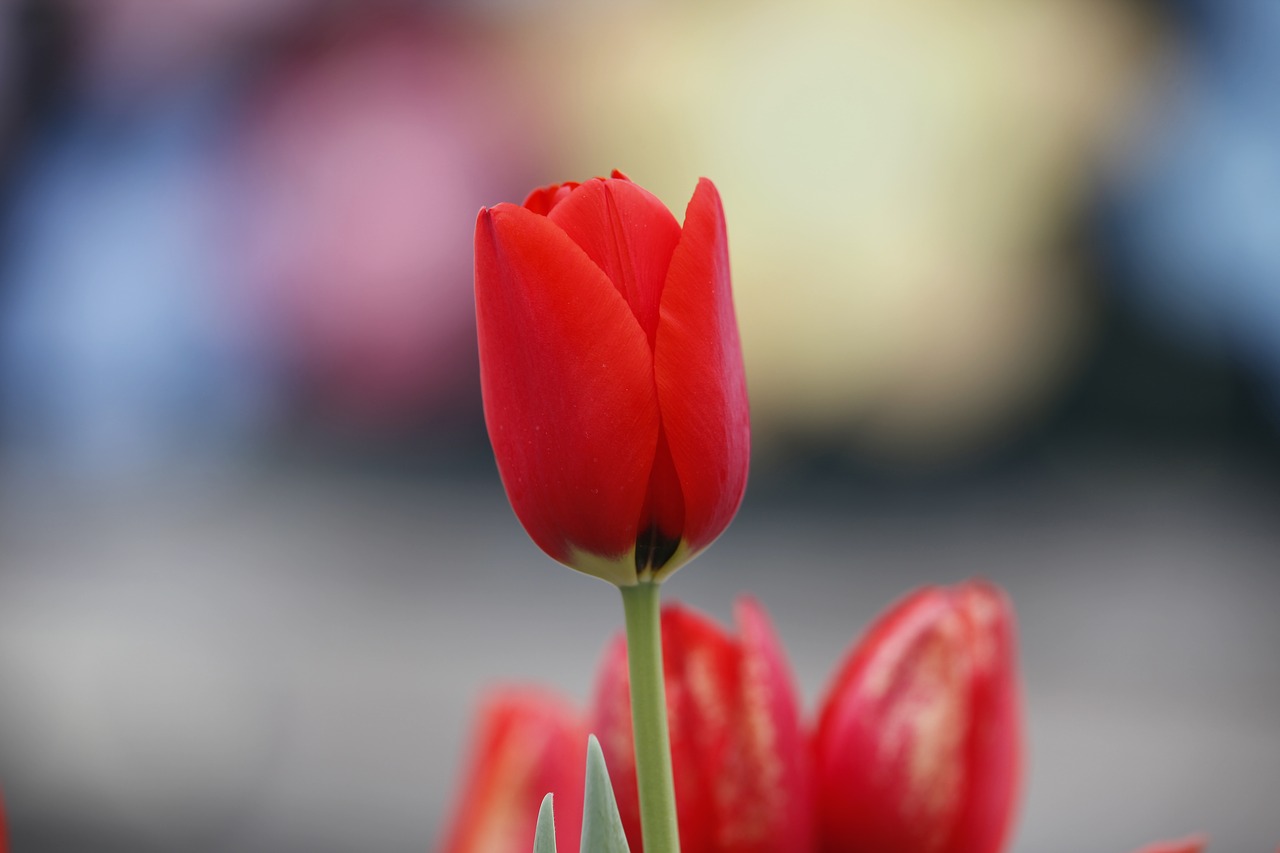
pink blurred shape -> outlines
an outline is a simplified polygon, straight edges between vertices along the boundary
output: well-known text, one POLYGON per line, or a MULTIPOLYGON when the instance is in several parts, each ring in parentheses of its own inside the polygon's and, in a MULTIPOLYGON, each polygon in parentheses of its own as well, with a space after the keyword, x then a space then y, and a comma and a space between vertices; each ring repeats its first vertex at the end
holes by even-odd
POLYGON ((246 118, 238 168, 247 192, 247 220, 242 224, 249 278, 276 321, 276 338, 287 366, 296 372, 307 395, 327 413, 364 424, 415 418, 473 392, 476 376, 469 230, 477 208, 526 181, 523 166, 537 149, 538 124, 522 119, 537 100, 523 91, 519 104, 498 45, 482 32, 417 15, 382 12, 339 22, 294 47, 260 82, 246 118))

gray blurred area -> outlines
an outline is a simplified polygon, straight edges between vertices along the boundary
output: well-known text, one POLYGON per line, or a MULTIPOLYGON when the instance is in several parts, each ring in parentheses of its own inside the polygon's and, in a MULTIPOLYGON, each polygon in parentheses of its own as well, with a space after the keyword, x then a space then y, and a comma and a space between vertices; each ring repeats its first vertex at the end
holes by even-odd
MULTIPOLYGON (((531 545, 510 513, 495 476, 457 476, 429 484, 333 473, 249 478, 211 490, 187 487, 110 502, 6 499, 3 514, 4 571, 0 581, 0 777, 5 778, 16 851, 422 851, 438 836, 461 768, 469 716, 488 685, 513 681, 551 685, 585 703, 599 652, 621 620, 613 589, 551 563, 531 545)), ((1131 468, 1074 462, 927 497, 801 494, 763 484, 719 543, 669 582, 666 593, 729 620, 734 596, 755 594, 772 613, 811 712, 840 655, 878 611, 916 585, 984 576, 1006 587, 1018 607, 1030 740, 1027 797, 1014 850, 1028 851, 1127 850, 1154 838, 1206 830, 1220 851, 1268 850, 1280 835, 1274 792, 1280 789, 1280 571, 1275 487, 1244 469, 1192 463, 1131 468)))

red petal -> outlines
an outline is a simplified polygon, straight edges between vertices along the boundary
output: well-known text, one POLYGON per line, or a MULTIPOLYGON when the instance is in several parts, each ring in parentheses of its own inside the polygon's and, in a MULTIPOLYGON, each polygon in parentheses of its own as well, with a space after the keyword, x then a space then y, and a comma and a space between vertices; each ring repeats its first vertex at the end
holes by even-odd
POLYGON ((738 799, 739 786, 750 783, 747 777, 754 769, 744 762, 733 768, 729 759, 742 757, 736 731, 740 655, 733 640, 717 623, 702 614, 674 603, 663 609, 662 634, 668 710, 682 853, 737 853, 736 848, 721 844, 725 834, 731 834, 740 815, 728 813, 726 807, 738 799))
POLYGON ((813 850, 813 824, 811 770, 801 722, 799 697, 790 665, 766 612, 754 598, 746 597, 739 600, 735 612, 742 643, 742 697, 744 712, 742 727, 755 787, 751 800, 743 804, 742 810, 769 824, 765 837, 772 841, 754 850, 805 853, 813 850))
POLYGON ((530 192, 522 204, 524 208, 540 215, 548 215, 555 206, 568 197, 572 190, 580 185, 576 182, 566 182, 561 184, 553 184, 538 188, 530 192))
POLYGON ((531 846, 540 802, 547 792, 553 792, 559 849, 575 851, 581 819, 586 738, 586 729, 577 711, 557 697, 540 691, 512 689, 490 697, 480 711, 467 772, 450 826, 440 849, 443 853, 527 853, 531 846))
POLYGON ((515 512, 535 542, 557 560, 571 560, 571 545, 598 556, 619 557, 632 551, 657 443, 659 424, 649 348, 643 334, 623 299, 587 255, 547 218, 513 205, 503 204, 480 213, 476 234, 476 293, 482 390, 486 421, 502 479, 515 512))
POLYGON ((629 181, 617 179, 595 179, 581 185, 551 211, 549 218, 563 229, 586 252, 622 293, 652 346, 658 321, 659 302, 673 252, 680 237, 680 227, 668 209, 652 194, 629 181))
POLYGON ((951 606, 963 620, 970 655, 971 677, 971 725, 966 746, 970 783, 966 787, 960 818, 953 832, 951 849, 980 852, 1001 850, 1009 833, 1021 787, 1022 753, 1022 713, 1016 662, 1016 641, 1012 605, 1000 589, 984 582, 973 582, 951 589, 951 606))
POLYGON ((732 302, 725 223, 719 195, 711 182, 702 178, 689 205, 679 243, 674 252, 663 290, 655 349, 655 375, 663 423, 683 492, 686 517, 683 536, 693 552, 704 548, 727 527, 741 501, 746 484, 750 443, 749 413, 741 348, 732 302))
MULTIPOLYGON (((739 641, 703 614, 674 604, 664 608, 662 618, 665 681, 681 845, 683 853, 808 853, 812 848, 807 759, 802 742, 797 698, 783 653, 762 609, 748 600, 737 608, 742 637, 739 641)), ((611 770, 621 815, 633 851, 641 853, 639 811, 634 772, 625 645, 621 637, 610 648, 600 673, 591 725, 600 738, 611 770)))
POLYGON ((874 849, 883 853, 993 853, 1001 849, 1011 822, 1020 779, 1021 745, 1019 702, 1014 668, 1011 609, 997 589, 984 584, 969 584, 954 591, 932 588, 917 591, 878 620, 841 669, 825 702, 814 737, 820 850, 874 849))
MULTIPOLYGON (((736 659, 731 639, 711 620, 676 604, 667 604, 662 612, 662 635, 666 699, 682 853, 715 853, 716 830, 721 816, 714 811, 711 793, 716 785, 720 756, 730 743, 727 725, 732 701, 736 659), (714 704, 724 712, 708 725, 704 715, 714 704)), ((625 637, 619 635, 608 649, 597 679, 589 727, 597 734, 608 764, 622 821, 632 853, 643 853, 630 709, 630 696, 625 637)))

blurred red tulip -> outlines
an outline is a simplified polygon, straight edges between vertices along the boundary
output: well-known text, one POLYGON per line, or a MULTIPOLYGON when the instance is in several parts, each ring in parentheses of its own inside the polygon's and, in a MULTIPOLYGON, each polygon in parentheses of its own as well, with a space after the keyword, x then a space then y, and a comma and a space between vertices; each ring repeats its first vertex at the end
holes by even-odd
MULTIPOLYGON (((1021 782, 1022 724, 1012 605, 992 584, 972 582, 953 587, 921 589, 887 610, 852 649, 827 694, 811 743, 806 745, 791 671, 765 610, 748 597, 736 606, 737 638, 694 610, 670 603, 662 612, 663 654, 681 849, 693 853, 999 853, 1007 841, 1021 782)), ((577 851, 581 824, 586 724, 567 704, 544 693, 513 689, 491 699, 483 711, 470 766, 443 853, 528 853, 542 796, 553 791, 560 853, 577 851)), ((620 636, 608 648, 599 673, 589 725, 601 740, 631 853, 642 853, 625 639, 620 636)), ((1204 836, 1150 844, 1134 853, 1204 853, 1204 836)))
MULTIPOLYGON (((678 605, 667 605, 662 614, 663 651, 681 850, 686 853, 807 853, 813 849, 809 769, 792 673, 765 611, 752 599, 741 599, 736 609, 739 636, 735 638, 706 617, 678 605)), ((633 853, 642 852, 631 721, 625 639, 619 637, 607 652, 598 681, 592 724, 607 758, 622 819, 633 853)))
POLYGON ((834 853, 993 853, 1002 849, 1011 824, 1020 785, 1022 729, 1012 608, 1004 595, 992 585, 975 582, 949 589, 927 588, 917 591, 882 616, 850 653, 823 702, 813 744, 820 851, 834 853))
POLYGON ((582 818, 583 786, 587 733, 580 715, 569 704, 545 692, 529 689, 510 689, 490 697, 481 710, 471 749, 467 776, 460 791, 441 853, 530 853, 539 807, 546 793, 554 793, 555 823, 562 853, 576 851, 582 818))
POLYGON ((688 206, 683 227, 656 197, 616 172, 613 177, 535 189, 523 206, 504 204, 480 211, 475 234, 475 276, 482 386, 486 421, 508 498, 532 539, 554 559, 622 585, 669 574, 716 538, 731 521, 745 490, 749 451, 749 418, 741 351, 731 298, 726 233, 720 197, 711 181, 701 179, 688 206))
POLYGON ((1140 849, 1135 853, 1202 853, 1208 840, 1203 836, 1192 836, 1183 839, 1153 843, 1140 849))

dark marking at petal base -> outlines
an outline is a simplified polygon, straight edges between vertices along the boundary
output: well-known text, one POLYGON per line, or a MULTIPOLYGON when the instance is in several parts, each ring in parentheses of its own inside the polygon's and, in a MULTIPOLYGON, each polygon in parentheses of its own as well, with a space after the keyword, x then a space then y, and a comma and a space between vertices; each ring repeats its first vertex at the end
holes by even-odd
POLYGON ((680 538, 672 538, 664 534, 655 526, 651 526, 643 531, 637 538, 635 553, 635 564, 638 573, 660 570, 674 555, 680 544, 680 538))

